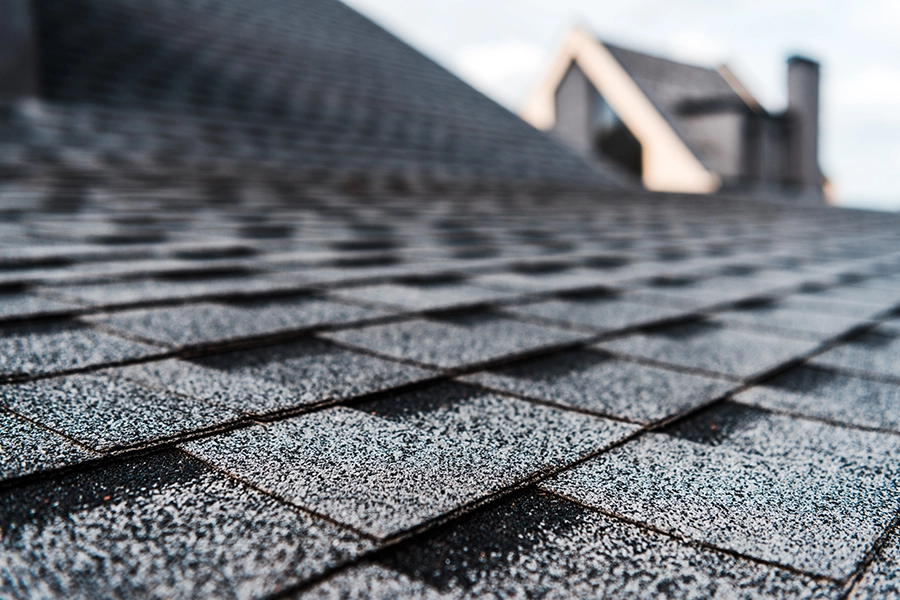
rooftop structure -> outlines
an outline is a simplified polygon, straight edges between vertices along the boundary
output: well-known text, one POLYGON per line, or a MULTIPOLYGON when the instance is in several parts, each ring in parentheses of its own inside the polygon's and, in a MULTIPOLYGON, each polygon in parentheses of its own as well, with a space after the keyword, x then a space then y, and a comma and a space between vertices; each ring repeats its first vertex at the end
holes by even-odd
POLYGON ((571 33, 551 69, 522 110, 522 117, 537 127, 549 131, 588 158, 619 163, 651 190, 698 193, 729 189, 766 195, 779 195, 796 201, 822 203, 826 181, 818 164, 819 64, 809 59, 795 56, 788 61, 788 110, 778 115, 765 110, 728 67, 710 68, 684 64, 606 43, 578 28, 571 33))
MULTIPOLYGON (((352 92, 327 121, 346 124, 340 136, 316 118, 259 121, 231 108, 215 115, 179 104, 150 105, 56 98, 14 103, 3 116, 0 199, 0 598, 471 598, 488 597, 881 598, 896 593, 900 572, 898 457, 900 450, 900 216, 739 197, 654 194, 620 183, 616 167, 592 165, 483 99, 473 100, 466 118, 492 122, 492 134, 459 128, 455 152, 412 152, 408 138, 374 135, 355 145, 352 92), (496 151, 468 160, 480 140, 496 137, 496 151), (533 166, 519 177, 513 156, 533 166)), ((350 48, 373 48, 357 71, 375 80, 391 75, 389 56, 422 64, 421 80, 444 78, 449 96, 475 93, 333 0, 253 5, 272 22, 307 15, 318 24, 300 35, 324 44, 356 26, 345 64, 364 60, 350 48)), ((135 21, 190 9, 244 15, 241 2, 98 2, 97 11, 112 6, 135 21)), ((186 55, 244 48, 232 43, 245 18, 203 23, 214 31, 186 55)), ((72 23, 72 40, 95 34, 99 19, 72 23)), ((168 28, 158 44, 196 38, 168 28)), ((390 103, 371 120, 394 119, 390 103)))

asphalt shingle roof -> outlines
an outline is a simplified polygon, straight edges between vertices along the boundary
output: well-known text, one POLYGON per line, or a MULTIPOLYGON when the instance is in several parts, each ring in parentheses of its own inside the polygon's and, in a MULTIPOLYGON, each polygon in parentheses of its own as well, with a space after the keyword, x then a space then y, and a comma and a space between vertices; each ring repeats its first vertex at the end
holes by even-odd
POLYGON ((148 0, 146 22, 135 21, 131 1, 46 0, 37 11, 57 27, 85 12, 82 24, 53 40, 52 101, 4 112, 0 182, 0 598, 466 598, 489 597, 865 598, 897 594, 900 427, 900 254, 897 215, 750 201, 739 197, 660 195, 619 188, 342 5, 323 0, 260 3, 148 0), (323 92, 314 118, 309 99, 286 105, 277 135, 311 134, 310 145, 277 147, 278 169, 238 130, 257 127, 255 101, 234 91, 254 78, 262 55, 296 50, 305 79, 295 93, 323 92), (459 133, 461 162, 376 135, 354 149, 330 128, 339 121, 349 137, 381 114, 386 126, 419 113, 459 133), (166 32, 133 73, 98 31, 123 22, 139 41, 165 25, 166 32), (182 141, 203 130, 223 138, 186 156, 142 162, 143 150, 160 151, 161 127, 182 141), (222 84, 202 101, 221 109, 211 130, 182 86, 202 77, 222 84), (164 71, 184 57, 185 73, 140 79, 140 73, 164 71), (138 150, 110 160, 129 131, 138 150), (276 21, 309 11, 293 33, 276 21), (352 81, 325 78, 326 68, 341 66, 352 81), (527 177, 503 161, 522 154, 527 177), (104 44, 82 56, 73 49, 92 42, 104 44), (446 166, 445 179, 422 174, 446 166), (256 38, 258 49, 231 44, 256 38), (136 100, 157 83, 161 93, 136 100), (406 97, 421 80, 422 97, 406 97))

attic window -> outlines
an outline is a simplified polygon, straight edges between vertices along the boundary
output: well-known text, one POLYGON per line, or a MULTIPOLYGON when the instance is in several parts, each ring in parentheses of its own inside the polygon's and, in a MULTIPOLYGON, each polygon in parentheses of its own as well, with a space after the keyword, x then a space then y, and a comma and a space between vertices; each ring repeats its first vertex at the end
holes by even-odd
POLYGON ((642 148, 640 143, 596 89, 592 88, 592 126, 593 132, 592 139, 595 152, 605 158, 618 163, 640 178, 642 174, 642 148))

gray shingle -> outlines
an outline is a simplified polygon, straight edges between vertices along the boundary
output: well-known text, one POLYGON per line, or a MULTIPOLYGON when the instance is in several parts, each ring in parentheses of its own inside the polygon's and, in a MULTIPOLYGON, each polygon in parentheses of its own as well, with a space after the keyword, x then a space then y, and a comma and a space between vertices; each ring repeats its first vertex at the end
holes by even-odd
POLYGON ((207 303, 121 312, 97 316, 89 319, 121 332, 172 346, 188 346, 275 334, 327 325, 336 325, 371 319, 388 314, 382 311, 339 303, 317 298, 298 298, 298 299, 231 305, 207 303))
POLYGON ((156 348, 103 333, 86 325, 69 323, 0 327, 0 375, 33 375, 77 369, 143 357, 159 352, 156 348))
POLYGON ((0 386, 0 403, 18 413, 72 438, 97 451, 107 451, 125 447, 136 446, 235 421, 239 416, 229 409, 190 398, 148 388, 111 375, 111 371, 92 375, 78 375, 0 386))
POLYGON ((296 598, 497 598, 620 598, 643 597, 687 598, 838 598, 840 586, 723 553, 684 545, 674 539, 597 513, 550 494, 529 493, 386 554, 379 563, 364 563, 322 583, 296 598))
POLYGON ((588 337, 584 334, 522 322, 492 314, 477 314, 436 320, 417 319, 405 322, 327 333, 322 336, 338 342, 389 356, 450 369, 479 364, 515 355, 528 353, 543 348, 572 343, 588 337))
POLYGON ((860 600, 868 598, 895 598, 900 596, 900 534, 896 525, 888 536, 881 548, 859 582, 855 585, 849 596, 852 600, 860 600))
POLYGON ((69 313, 78 308, 77 306, 44 298, 36 294, 28 292, 6 293, 0 287, 0 319, 19 318, 28 316, 54 314, 62 314, 69 313))
POLYGON ((169 454, 129 462, 62 479, 4 492, 0 508, 0 517, 5 525, 0 547, 0 595, 6 598, 58 597, 63 598, 193 598, 197 597, 260 598, 316 575, 368 549, 369 544, 346 530, 286 506, 180 454, 169 454))
POLYGON ((881 325, 874 330, 837 347, 814 358, 813 364, 871 374, 900 378, 900 337, 895 329, 881 325))
POLYGON ((822 342, 870 322, 862 319, 845 317, 839 315, 782 308, 778 302, 767 306, 738 310, 725 311, 716 314, 717 321, 749 327, 759 331, 766 331, 787 337, 807 339, 822 342))
POLYGON ((730 328, 714 320, 699 323, 674 326, 657 332, 633 335, 597 344, 597 348, 666 363, 749 379, 815 350, 816 343, 788 339, 767 333, 730 328))
POLYGON ((59 436, 8 413, 0 410, 0 479, 6 479, 30 474, 41 471, 78 463, 94 457, 92 453, 59 436))
POLYGON ((631 302, 617 295, 609 295, 576 299, 553 300, 511 307, 504 309, 510 313, 576 325, 584 326, 598 332, 609 331, 633 327, 649 323, 671 319, 684 315, 686 311, 678 308, 631 302))
POLYGON ((634 430, 631 426, 483 393, 458 385, 447 384, 362 406, 358 409, 333 408, 265 426, 248 428, 186 444, 185 448, 199 457, 286 500, 382 538, 395 535, 489 495, 545 469, 560 466, 610 444, 634 430))
POLYGON ((595 458, 541 485, 545 488, 619 516, 654 526, 661 530, 809 572, 841 579, 849 576, 899 509, 897 454, 900 449, 900 436, 840 428, 764 413, 727 402, 663 433, 652 433, 595 458))
POLYGON ((442 310, 490 303, 513 297, 514 294, 495 291, 471 285, 464 282, 452 282, 454 283, 421 285, 390 283, 357 287, 333 291, 331 295, 348 300, 386 305, 418 311, 442 310))
POLYGON ((573 268, 556 271, 540 272, 514 272, 490 274, 477 276, 471 279, 472 283, 483 286, 487 288, 522 293, 549 293, 581 288, 587 288, 605 285, 610 285, 623 279, 622 273, 616 274, 597 269, 579 268, 573 268))
POLYGON ((740 402, 765 408, 865 427, 894 430, 900 433, 900 386, 847 376, 807 367, 798 367, 761 386, 754 387, 740 394, 735 398, 740 402))
POLYGON ((184 361, 175 359, 132 366, 119 370, 123 376, 168 390, 230 407, 240 412, 259 415, 326 401, 350 398, 387 389, 433 377, 435 373, 417 368, 347 351, 316 340, 309 339, 290 344, 210 356, 184 361))
POLYGON ((616 359, 591 351, 575 351, 529 362, 515 366, 467 376, 465 380, 495 389, 549 402, 643 423, 649 423, 669 418, 713 400, 736 386, 732 383, 700 376, 684 374, 616 359))

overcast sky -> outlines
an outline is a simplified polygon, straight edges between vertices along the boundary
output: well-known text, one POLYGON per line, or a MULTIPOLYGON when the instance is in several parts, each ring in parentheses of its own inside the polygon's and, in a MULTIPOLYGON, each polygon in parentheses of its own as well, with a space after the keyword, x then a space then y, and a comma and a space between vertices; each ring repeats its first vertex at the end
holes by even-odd
POLYGON ((515 112, 546 70, 570 27, 580 23, 609 41, 684 61, 710 65, 728 63, 753 93, 771 110, 782 110, 786 101, 786 57, 799 52, 823 62, 821 163, 824 171, 833 180, 841 204, 900 210, 900 0, 459 0, 436 2, 417 0, 345 0, 345 1, 515 112))

